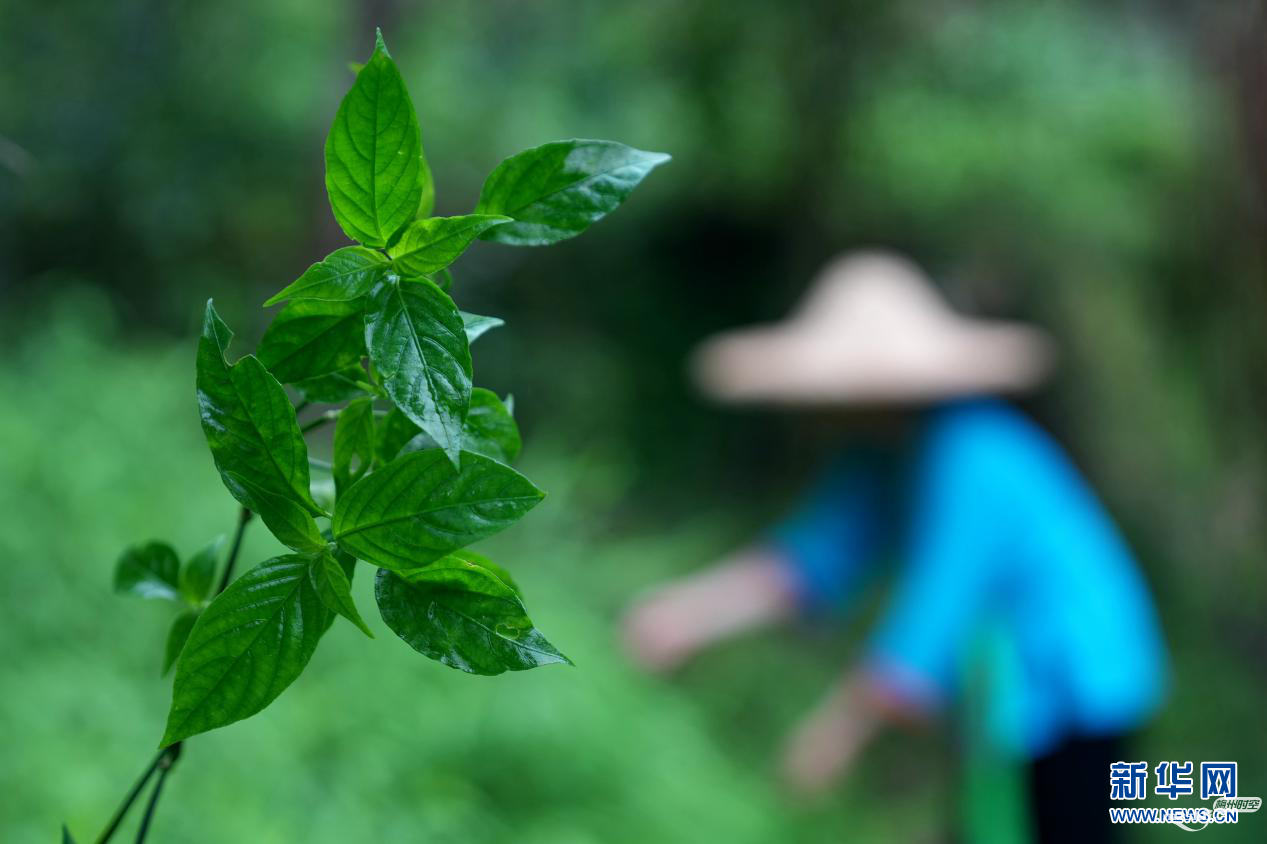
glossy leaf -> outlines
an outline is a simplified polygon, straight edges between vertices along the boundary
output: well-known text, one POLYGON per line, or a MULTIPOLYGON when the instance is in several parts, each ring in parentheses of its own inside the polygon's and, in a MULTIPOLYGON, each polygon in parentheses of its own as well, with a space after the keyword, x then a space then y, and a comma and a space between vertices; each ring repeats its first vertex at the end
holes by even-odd
POLYGON ((489 330, 503 326, 505 321, 497 317, 483 316, 466 312, 460 312, 468 342, 473 342, 489 330))
POLYGON ((283 388, 258 359, 249 355, 230 366, 223 356, 233 335, 208 301, 202 339, 199 343, 196 384, 203 430, 223 482, 237 500, 258 515, 281 542, 299 550, 325 547, 313 517, 324 514, 312 499, 309 490, 308 453, 291 404, 283 388))
MULTIPOLYGON (((480 454, 505 463, 511 463, 518 456, 521 446, 521 440, 517 425, 508 409, 492 391, 482 388, 473 388, 467 417, 464 423, 462 446, 463 450, 480 454)), ((439 447, 426 433, 417 433, 396 450, 393 455, 439 447)))
POLYGON ((164 677, 177 661, 179 656, 200 613, 200 610, 192 609, 183 612, 174 619, 170 628, 166 642, 164 659, 161 673, 164 677))
POLYGON ((515 591, 493 573, 470 561, 454 555, 444 557, 430 565, 401 572, 380 569, 376 581, 375 595, 384 622, 403 640, 420 653, 443 664, 474 674, 492 675, 570 661, 534 627, 515 591))
POLYGON ((264 303, 267 307, 286 300, 315 300, 345 302, 354 300, 369 293, 390 268, 390 262, 378 251, 358 246, 339 248, 321 261, 310 266, 301 277, 264 303))
POLYGON ((327 374, 292 382, 292 385, 305 401, 317 403, 338 403, 376 392, 363 368, 356 364, 327 374))
POLYGON ((439 449, 405 454, 358 481, 339 497, 332 522, 333 535, 342 549, 355 556, 385 568, 403 570, 421 566, 501 530, 519 519, 545 496, 529 480, 511 468, 486 457, 469 452, 461 453, 460 468, 455 468, 439 449))
MULTIPOLYGON (((294 301, 279 312, 261 339, 257 352, 259 359, 279 381, 294 384, 360 368, 360 360, 366 355, 362 310, 360 303, 314 301, 294 301)), ((360 370, 358 378, 364 382, 366 375, 360 370)))
POLYGON ((341 103, 326 142, 325 153, 327 191, 334 216, 348 237, 367 246, 382 247, 420 211, 430 170, 425 166, 417 117, 400 74, 389 55, 380 32, 373 55, 357 75, 354 84, 341 103))
POLYGON ((180 590, 185 599, 193 603, 201 602, 209 596, 213 585, 225 537, 222 535, 196 553, 187 561, 181 571, 180 580, 180 590))
POLYGON ((478 566, 494 574, 504 584, 522 601, 523 597, 522 590, 508 570, 485 556, 469 549, 462 549, 447 555, 478 566))
POLYGON ((313 587, 327 609, 344 617, 351 622, 367 636, 372 639, 374 636, 357 610, 351 594, 351 583, 343 567, 328 553, 321 553, 312 560, 309 572, 313 587))
POLYGON ((114 592, 121 594, 128 594, 146 598, 180 600, 180 564, 176 551, 164 542, 153 541, 128 547, 117 560, 114 575, 114 592))
POLYGON ((172 704, 161 746, 238 721, 262 710, 298 677, 310 659, 327 624, 329 612, 320 599, 309 575, 313 554, 293 554, 268 560, 236 580, 207 606, 194 625, 177 664, 172 704))
POLYGON ((514 218, 514 222, 490 229, 481 235, 482 239, 518 246, 548 245, 577 235, 618 207, 652 169, 670 159, 666 154, 642 151, 616 142, 597 140, 569 140, 549 143, 522 152, 503 161, 489 176, 483 187, 475 213, 505 215, 514 218))
POLYGON ((336 426, 333 441, 333 475, 338 488, 342 489, 361 477, 370 469, 374 457, 375 435, 375 424, 372 399, 363 398, 352 401, 340 412, 336 426))
POLYGON ((471 393, 471 358, 462 319, 452 300, 431 281, 424 280, 382 285, 375 294, 365 318, 366 340, 373 364, 389 397, 404 414, 436 440, 455 462, 461 444, 461 432, 471 393))
POLYGON ((387 250, 395 266, 406 276, 421 276, 439 272, 455 261, 481 233, 495 226, 510 222, 510 217, 474 214, 465 216, 429 218, 415 221, 406 228, 398 241, 387 250))
POLYGON ((510 411, 492 391, 482 388, 475 388, 472 393, 471 401, 464 427, 463 448, 506 463, 514 462, 520 451, 522 443, 518 427, 510 411))
POLYGON ((376 421, 375 465, 380 466, 387 463, 398 455, 404 446, 420 433, 420 429, 394 405, 385 415, 376 421))

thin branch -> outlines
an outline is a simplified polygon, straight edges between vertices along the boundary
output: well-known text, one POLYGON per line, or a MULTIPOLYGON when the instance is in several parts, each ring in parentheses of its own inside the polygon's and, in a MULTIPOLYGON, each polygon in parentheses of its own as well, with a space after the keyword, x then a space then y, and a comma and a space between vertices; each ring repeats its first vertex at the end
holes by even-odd
POLYGON ((183 742, 176 742, 163 750, 158 759, 158 778, 148 803, 139 828, 135 844, 144 844, 167 776, 180 757, 183 742))
POLYGON ((232 575, 241 546, 246 525, 250 521, 252 514, 250 510, 244 507, 240 510, 238 523, 227 561, 225 569, 215 594, 225 591, 232 579, 232 575))
POLYGON ((158 753, 119 806, 105 829, 97 839, 96 844, 105 844, 109 842, 133 804, 158 767, 166 752, 164 749, 158 753))
POLYGON ((306 434, 323 426, 337 419, 339 414, 338 410, 330 410, 301 426, 300 430, 302 434, 306 434))

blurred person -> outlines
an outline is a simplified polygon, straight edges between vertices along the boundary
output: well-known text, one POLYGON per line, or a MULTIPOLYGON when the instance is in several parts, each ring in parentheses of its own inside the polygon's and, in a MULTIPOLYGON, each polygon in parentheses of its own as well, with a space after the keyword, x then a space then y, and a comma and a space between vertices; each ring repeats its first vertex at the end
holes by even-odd
POLYGON ((1000 396, 1036 388, 1051 368, 1051 342, 1030 326, 968 318, 950 310, 931 283, 909 261, 881 252, 839 257, 822 272, 796 313, 785 322, 728 332, 704 342, 693 360, 696 377, 709 395, 724 402, 778 405, 831 414, 840 427, 840 449, 802 502, 761 540, 699 573, 660 587, 631 607, 624 622, 627 648, 649 670, 670 670, 707 645, 750 628, 841 606, 875 573, 892 576, 892 595, 859 660, 794 730, 782 754, 782 775, 801 792, 819 792, 846 773, 868 741, 884 723, 925 723, 949 707, 975 723, 968 731, 1000 758, 1019 761, 1028 769, 1027 806, 1039 841, 1106 841, 1114 838, 1107 814, 1110 764, 1125 758, 1122 743, 1158 709, 1165 687, 1165 650, 1152 602, 1129 549, 1103 507, 1056 441, 1000 396))

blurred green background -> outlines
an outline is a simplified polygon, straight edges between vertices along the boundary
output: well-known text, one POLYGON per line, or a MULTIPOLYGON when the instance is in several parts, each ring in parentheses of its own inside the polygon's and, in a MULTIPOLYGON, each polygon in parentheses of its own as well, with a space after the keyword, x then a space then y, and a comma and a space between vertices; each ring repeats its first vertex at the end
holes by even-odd
MULTIPOLYGON (((514 395, 527 442, 524 469, 552 494, 524 523, 488 545, 526 589, 538 624, 579 666, 490 679, 468 677, 420 659, 373 618, 379 643, 337 624, 303 678, 263 715, 190 743, 155 825, 157 841, 698 842, 938 841, 951 805, 947 738, 891 735, 828 800, 804 806, 782 795, 770 772, 780 738, 852 654, 860 628, 794 630, 749 637, 706 656, 669 681, 642 677, 620 656, 613 624, 622 606, 646 584, 707 562, 784 508, 818 454, 795 416, 717 411, 695 398, 680 366, 690 345, 714 329, 782 316, 818 266, 843 248, 880 244, 906 250, 934 273, 958 306, 1041 321, 1063 340, 1062 377, 1028 407, 1067 444, 1131 537, 1158 597, 1176 669, 1170 706, 1140 743, 1143 759, 1238 759, 1242 794, 1267 794, 1267 652, 1264 497, 1267 132, 1267 20, 1258 2, 764 2, 264 2, 0 2, 0 392, 9 407, 0 416, 0 721, 9 731, 0 760, 0 835, 7 841, 50 840, 62 820, 90 840, 153 752, 170 692, 157 675, 168 608, 111 596, 111 563, 126 543, 155 536, 188 553, 233 525, 235 506, 218 481, 197 424, 192 385, 193 334, 204 299, 213 296, 246 352, 266 324, 258 303, 342 241, 323 196, 321 146, 333 112, 380 24, 415 98, 441 214, 469 211, 487 171, 518 149, 561 137, 610 137, 675 156, 612 218, 578 239, 545 251, 479 245, 455 269, 458 304, 509 322, 480 342, 476 382, 514 395)), ((1262 840, 1264 817, 1212 832, 1223 840, 1262 840)), ((259 529, 247 542, 248 564, 275 551, 259 529)), ((1138 840, 1169 840, 1175 829, 1140 828, 1138 840)), ((365 570, 355 586, 363 610, 373 606, 365 570)))

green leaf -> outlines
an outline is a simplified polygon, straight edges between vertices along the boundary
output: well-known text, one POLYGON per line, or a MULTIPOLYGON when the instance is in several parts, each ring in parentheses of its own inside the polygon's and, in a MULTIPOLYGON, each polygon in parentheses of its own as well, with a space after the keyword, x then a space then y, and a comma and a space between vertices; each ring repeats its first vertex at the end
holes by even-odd
POLYGON ((390 268, 390 262, 380 252, 360 246, 352 246, 338 249, 323 260, 310 266, 299 279, 265 302, 265 306, 271 306, 285 300, 316 300, 344 302, 354 300, 369 293, 390 268))
POLYGON ((515 591, 489 570, 453 554, 424 567, 398 572, 380 569, 376 581, 375 596, 384 622, 403 640, 420 653, 443 664, 474 674, 492 675, 570 661, 534 627, 515 591))
POLYGON ((121 594, 128 594, 146 598, 156 598, 180 601, 180 586, 179 559, 174 549, 166 543, 155 541, 128 547, 117 560, 114 575, 114 592, 121 594))
POLYGON ((226 537, 222 535, 196 553, 185 563, 180 575, 180 590, 185 599, 192 603, 199 603, 208 597, 213 586, 221 550, 226 537))
POLYGON ((394 405, 381 419, 376 421, 375 464, 376 468, 387 463, 397 456, 405 445, 420 433, 420 429, 394 405))
POLYGON ((368 397, 351 401, 339 414, 333 440, 333 476, 340 491, 365 474, 371 467, 374 455, 375 435, 373 400, 368 397))
POLYGON ((161 746, 241 720, 262 710, 299 676, 314 652, 329 616, 308 574, 313 554, 292 554, 268 560, 236 580, 212 601, 194 624, 177 665, 171 709, 161 746))
POLYGON ((429 218, 415 221, 406 228, 400 239, 388 251, 394 264, 405 276, 421 276, 439 272, 455 261, 481 233, 495 226, 510 222, 510 217, 474 214, 465 216, 429 218))
POLYGON ((344 569, 336 559, 327 552, 315 556, 311 563, 309 574, 314 588, 326 608, 346 618, 371 639, 375 638, 357 610, 351 594, 351 583, 344 569))
POLYGON ((479 214, 498 214, 513 217, 515 222, 488 230, 481 235, 482 239, 518 246, 548 245, 580 234, 592 224, 617 208, 652 169, 671 159, 667 154, 641 151, 616 142, 596 140, 569 140, 549 143, 522 152, 503 161, 490 175, 484 185, 475 212, 479 214))
POLYGON ((161 673, 164 677, 176 662, 201 612, 197 609, 191 609, 183 612, 174 619, 169 631, 166 643, 164 659, 161 673))
POLYGON ((503 326, 505 321, 496 317, 478 315, 466 312, 460 312, 463 322, 466 335, 469 343, 473 342, 489 330, 503 326))
POLYGON ((306 401, 317 403, 339 403, 364 395, 369 392, 374 392, 373 386, 369 383, 367 374, 358 364, 322 375, 293 382, 292 385, 306 401))
MULTIPOLYGON (((480 454, 505 463, 512 463, 521 451, 521 439, 516 422, 508 409, 492 391, 482 388, 473 388, 468 414, 464 423, 462 446, 463 450, 480 454)), ((418 432, 415 426, 415 435, 396 448, 391 456, 438 447, 434 440, 427 434, 418 432)))
POLYGON ((455 468, 438 449, 404 454, 356 483, 339 497, 332 523, 333 534, 340 547, 355 556, 385 568, 404 570, 420 566, 506 528, 538 503, 545 495, 526 478, 510 467, 469 451, 461 454, 460 468, 455 468))
POLYGON ((216 313, 209 300, 198 351, 196 384, 203 430, 223 482, 237 500, 260 517, 279 540, 295 549, 325 548, 313 517, 325 514, 312 499, 309 490, 308 453, 291 404, 282 386, 256 357, 248 355, 230 367, 224 355, 233 334, 216 313))
POLYGON ((365 318, 366 341, 372 361, 388 395, 406 416, 435 439, 455 462, 460 449, 462 425, 466 415, 471 391, 471 356, 461 316, 450 298, 431 281, 424 280, 382 285, 375 294, 365 318))
POLYGON ((393 235, 420 212, 430 173, 424 162, 420 132, 414 108, 397 67, 388 54, 380 32, 373 55, 357 75, 356 80, 339 107, 325 145, 326 183, 332 212, 349 238, 371 247, 385 247, 393 235))
POLYGON ((508 570, 483 555, 468 549, 463 549, 453 552, 450 556, 472 563, 492 573, 515 593, 516 597, 523 601, 522 590, 508 570))
POLYGON ((506 463, 513 462, 521 450, 521 439, 518 427, 509 409, 492 391, 482 388, 475 388, 472 392, 470 405, 464 428, 463 448, 506 463))
POLYGON ((75 844, 75 841, 69 830, 67 825, 63 822, 62 829, 62 844, 75 844))
POLYGON ((447 293, 451 290, 453 282, 453 277, 451 272, 447 267, 429 276, 430 279, 438 285, 441 289, 447 293))
POLYGON ((303 300, 290 303, 279 312, 261 339, 257 352, 259 359, 277 379, 285 383, 296 384, 357 368, 361 382, 367 378, 360 368, 360 360, 366 355, 362 309, 359 303, 314 301, 303 300))

